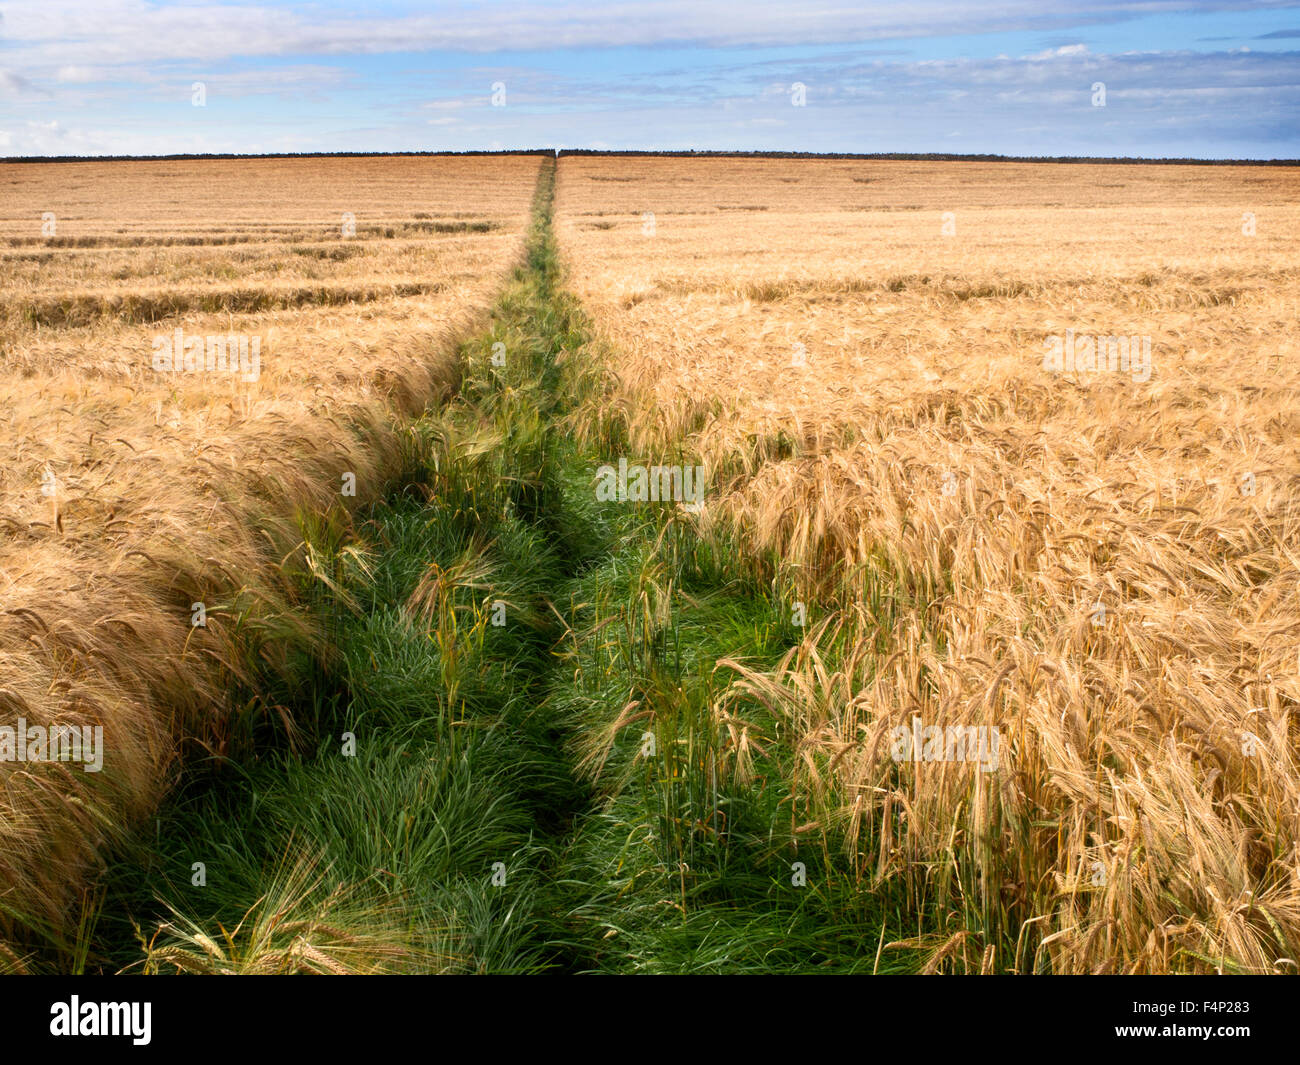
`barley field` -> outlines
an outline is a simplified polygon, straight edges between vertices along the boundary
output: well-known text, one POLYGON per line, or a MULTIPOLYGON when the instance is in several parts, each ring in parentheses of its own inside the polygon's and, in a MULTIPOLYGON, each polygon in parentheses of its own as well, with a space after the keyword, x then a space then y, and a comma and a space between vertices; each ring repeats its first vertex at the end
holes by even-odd
POLYGON ((0 750, 0 972, 198 973, 1290 973, 1300 961, 1300 378, 1293 335, 1300 295, 1300 177, 1294 167, 541 154, 480 156, 169 159, 0 165, 0 662, 0 724, 102 727, 101 770, 0 750), (655 495, 628 491, 627 470, 647 472, 655 495))
POLYGON ((221 755, 234 733, 277 711, 274 699, 238 693, 232 685, 285 658, 289 635, 319 642, 325 637, 288 600, 286 568, 313 566, 299 527, 310 516, 380 496, 402 462, 404 419, 454 390, 458 377, 454 341, 482 319, 520 250, 538 168, 538 157, 207 160, 0 164, 0 437, 0 700, 6 724, 101 726, 108 757, 97 775, 52 762, 0 764, 0 928, 62 928, 77 920, 79 893, 125 831, 153 813, 176 773, 177 756, 221 755), (177 332, 200 340, 196 366, 154 362, 177 332), (212 338, 242 338, 244 358, 213 358, 212 338), (236 658, 231 641, 258 631, 258 651, 236 658))
POLYGON ((1293 331, 1300 295, 1300 183, 1293 168, 818 160, 566 157, 560 167, 556 228, 570 283, 601 337, 634 454, 657 454, 675 441, 711 472, 702 535, 727 530, 807 612, 805 633, 773 669, 723 661, 731 683, 711 709, 724 732, 728 771, 744 778, 755 746, 788 745, 797 755, 791 786, 811 803, 807 831, 834 840, 836 859, 877 889, 892 885, 937 920, 922 938, 926 970, 1051 972, 1294 971, 1300 931, 1300 787, 1296 754, 1300 651, 1300 379, 1293 331), (997 727, 999 768, 891 757, 891 739, 917 719, 925 726, 997 727), (1133 337, 1133 360, 1091 362, 1075 337, 1133 337), (1044 361, 1067 344, 1081 354, 1071 365, 1044 361), (1149 338, 1150 364, 1138 360, 1138 337, 1149 338))

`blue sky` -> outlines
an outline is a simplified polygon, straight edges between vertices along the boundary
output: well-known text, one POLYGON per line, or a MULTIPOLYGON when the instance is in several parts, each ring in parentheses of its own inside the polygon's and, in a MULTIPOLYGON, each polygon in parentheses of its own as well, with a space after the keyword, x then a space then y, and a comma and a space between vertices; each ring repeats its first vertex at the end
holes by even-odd
POLYGON ((1193 3, 1158 0, 890 0, 883 2, 656 0, 412 3, 401 0, 299 3, 150 2, 143 0, 0 0, 0 155, 160 154, 194 152, 394 151, 522 148, 707 149, 1300 158, 1300 5, 1222 0, 1193 3), (204 85, 205 106, 193 106, 193 83, 204 85), (1105 107, 1093 106, 1096 82, 1105 85, 1105 107), (795 106, 794 84, 803 84, 805 106, 795 106))

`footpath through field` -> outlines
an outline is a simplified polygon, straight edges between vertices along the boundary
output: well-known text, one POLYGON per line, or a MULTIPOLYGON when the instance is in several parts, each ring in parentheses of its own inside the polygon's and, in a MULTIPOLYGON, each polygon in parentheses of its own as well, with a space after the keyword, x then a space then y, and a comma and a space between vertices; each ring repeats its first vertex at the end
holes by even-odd
POLYGON ((681 500, 635 503, 600 489, 602 475, 641 459, 690 465, 689 456, 635 456, 580 306, 564 289, 551 218, 557 167, 547 159, 541 171, 523 260, 502 291, 488 329, 462 346, 462 381, 456 398, 411 426, 412 468, 386 502, 359 516, 323 516, 304 532, 316 563, 303 596, 333 632, 334 654, 306 670, 290 699, 299 741, 272 743, 183 787, 140 852, 116 868, 84 957, 103 971, 138 965, 153 972, 679 972, 876 971, 898 967, 884 943, 914 932, 900 903, 870 893, 824 844, 801 844, 808 817, 790 785, 794 757, 777 745, 736 748, 722 700, 731 659, 769 666, 797 640, 786 602, 739 567, 719 536, 700 540, 681 500))

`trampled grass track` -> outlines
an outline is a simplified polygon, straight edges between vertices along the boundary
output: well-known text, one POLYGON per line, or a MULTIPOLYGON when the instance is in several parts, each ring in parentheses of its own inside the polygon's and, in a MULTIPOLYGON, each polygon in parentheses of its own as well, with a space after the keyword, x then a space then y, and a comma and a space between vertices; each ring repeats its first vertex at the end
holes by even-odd
POLYGON ((550 222, 555 167, 545 166, 525 259, 501 295, 489 330, 462 347, 464 377, 458 397, 413 426, 412 465, 398 492, 351 524, 341 512, 322 517, 308 533, 310 566, 300 577, 305 597, 330 625, 337 654, 304 668, 296 690, 273 693, 291 708, 297 739, 263 733, 230 764, 193 771, 149 838, 115 868, 72 964, 88 968, 207 972, 541 971, 670 972, 872 971, 898 968, 884 942, 920 932, 900 900, 874 893, 835 854, 834 833, 809 834, 809 812, 791 788, 792 752, 750 750, 746 775, 723 770, 725 725, 714 709, 730 675, 721 659, 771 666, 800 634, 790 624, 790 606, 715 540, 701 541, 671 504, 597 503, 594 468, 628 451, 618 416, 598 416, 608 391, 578 304, 563 290, 550 222), (194 862, 205 864, 206 886, 192 884, 194 862))

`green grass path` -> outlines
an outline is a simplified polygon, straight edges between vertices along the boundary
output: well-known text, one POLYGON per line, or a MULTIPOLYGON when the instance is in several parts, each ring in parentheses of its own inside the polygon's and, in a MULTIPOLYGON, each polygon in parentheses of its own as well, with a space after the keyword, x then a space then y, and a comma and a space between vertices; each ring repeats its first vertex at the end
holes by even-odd
POLYGON ((581 307, 564 291, 551 220, 556 168, 544 159, 523 260, 501 292, 488 329, 462 346, 463 382, 455 400, 411 426, 411 465, 382 504, 350 518, 342 512, 302 522, 314 566, 303 578, 303 605, 330 629, 332 649, 289 677, 268 678, 269 698, 290 708, 301 736, 262 728, 234 758, 191 768, 151 834, 109 872, 82 945, 64 964, 103 972, 143 963, 147 971, 782 972, 887 970, 899 966, 879 944, 913 933, 898 902, 872 893, 834 845, 836 831, 795 831, 819 816, 790 784, 795 758, 759 705, 740 708, 769 740, 741 775, 716 705, 730 679, 719 658, 771 665, 800 636, 778 587, 716 537, 701 539, 675 505, 598 502, 594 470, 605 462, 679 463, 690 457, 630 455, 619 417, 585 418, 607 389, 581 307))

